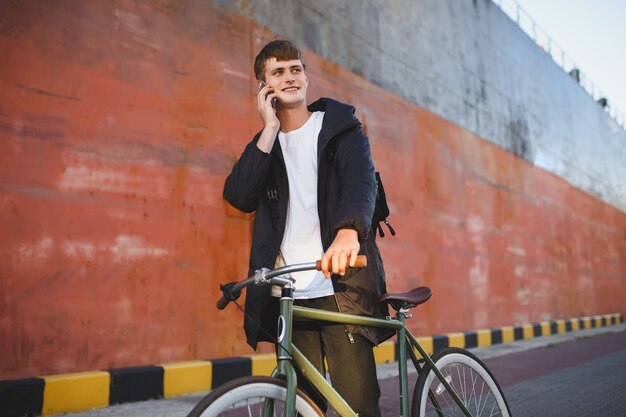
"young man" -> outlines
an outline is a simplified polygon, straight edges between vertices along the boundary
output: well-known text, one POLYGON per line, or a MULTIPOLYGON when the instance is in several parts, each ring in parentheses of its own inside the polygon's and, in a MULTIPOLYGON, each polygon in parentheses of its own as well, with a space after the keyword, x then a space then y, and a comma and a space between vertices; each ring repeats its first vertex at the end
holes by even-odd
MULTIPOLYGON (((324 97, 306 107, 308 80, 300 50, 290 41, 279 40, 268 43, 256 57, 254 68, 259 87, 257 102, 263 128, 247 146, 225 183, 224 196, 231 205, 245 212, 256 212, 250 258, 250 273, 263 267, 272 268, 280 263, 291 264, 322 259, 322 271, 296 273, 294 297, 297 305, 383 318, 388 314, 386 307, 378 304, 378 297, 386 291, 383 266, 371 226, 377 190, 369 144, 360 122, 354 117, 354 107, 324 97), (366 254, 369 266, 358 270, 346 268, 354 263, 357 254, 366 254)), ((322 373, 326 357, 333 385, 360 416, 379 416, 378 400, 380 396, 372 347, 389 337, 391 333, 370 328, 332 324, 312 326, 301 322, 294 326, 293 342, 322 373)), ((268 335, 275 335, 277 299, 271 296, 269 288, 252 286, 247 289, 244 325, 248 342, 255 349, 258 341, 270 341, 268 335)), ((319 398, 311 387, 304 388, 319 403, 319 398)))

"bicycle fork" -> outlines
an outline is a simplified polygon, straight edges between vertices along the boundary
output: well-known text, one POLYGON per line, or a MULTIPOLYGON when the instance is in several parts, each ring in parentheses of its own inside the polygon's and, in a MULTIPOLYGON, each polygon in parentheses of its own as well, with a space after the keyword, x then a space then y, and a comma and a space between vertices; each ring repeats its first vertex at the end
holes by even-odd
MULTIPOLYGON (((281 291, 280 306, 280 313, 278 318, 276 351, 277 355, 277 367, 272 375, 273 377, 284 376, 287 382, 284 416, 295 416, 295 407, 297 388, 297 378, 295 370, 291 362, 292 355, 290 349, 292 338, 292 325, 293 317, 292 312, 293 300, 293 287, 289 286, 284 286, 281 291)), ((268 417, 273 415, 273 402, 270 400, 265 400, 263 416, 268 417)))

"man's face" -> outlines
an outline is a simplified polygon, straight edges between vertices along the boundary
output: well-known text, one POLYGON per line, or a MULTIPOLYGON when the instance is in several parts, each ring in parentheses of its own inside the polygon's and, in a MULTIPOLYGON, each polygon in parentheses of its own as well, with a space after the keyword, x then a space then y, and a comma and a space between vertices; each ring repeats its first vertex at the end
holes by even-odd
POLYGON ((306 104, 306 96, 308 81, 301 61, 297 59, 286 61, 278 61, 273 57, 266 61, 265 75, 265 79, 268 86, 273 87, 277 100, 279 106, 287 108, 294 107, 299 105, 306 104))

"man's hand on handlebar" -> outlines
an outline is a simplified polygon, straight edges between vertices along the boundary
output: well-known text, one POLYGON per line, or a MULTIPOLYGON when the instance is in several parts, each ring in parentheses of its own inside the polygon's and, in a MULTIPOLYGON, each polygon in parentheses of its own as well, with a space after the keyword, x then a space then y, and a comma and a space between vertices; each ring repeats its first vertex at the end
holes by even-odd
POLYGON ((322 271, 327 279, 333 274, 345 275, 347 266, 354 267, 360 247, 358 240, 358 234, 356 230, 350 229, 340 229, 332 243, 321 259, 321 265, 322 271))

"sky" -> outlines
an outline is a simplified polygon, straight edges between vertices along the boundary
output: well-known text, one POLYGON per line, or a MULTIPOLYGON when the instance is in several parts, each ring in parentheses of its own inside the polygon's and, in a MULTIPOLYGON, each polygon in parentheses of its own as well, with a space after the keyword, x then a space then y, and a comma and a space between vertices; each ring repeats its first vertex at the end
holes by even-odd
MULTIPOLYGON (((621 114, 622 119, 626 118, 626 0, 516 0, 519 4, 543 31, 560 46, 581 71, 621 114)), ((511 3, 515 0, 507 0, 511 3)))

